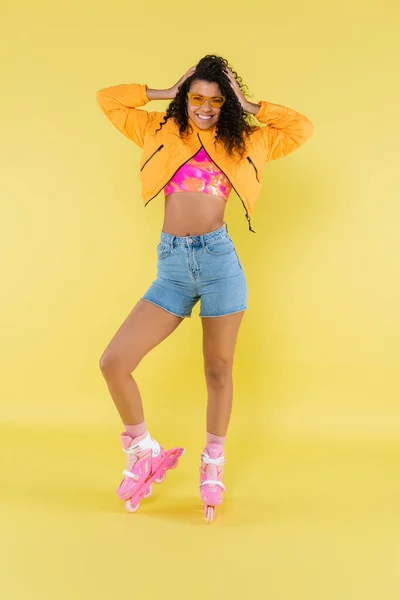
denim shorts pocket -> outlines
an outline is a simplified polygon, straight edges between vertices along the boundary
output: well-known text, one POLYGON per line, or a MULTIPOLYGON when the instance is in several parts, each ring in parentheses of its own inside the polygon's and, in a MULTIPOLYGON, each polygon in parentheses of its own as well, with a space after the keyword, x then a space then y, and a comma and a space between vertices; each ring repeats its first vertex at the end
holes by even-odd
POLYGON ((159 259, 164 259, 168 257, 171 253, 172 251, 172 245, 165 242, 160 242, 157 247, 157 255, 159 259))
POLYGON ((225 237, 221 239, 216 241, 211 241, 205 245, 205 251, 209 254, 214 256, 218 256, 230 254, 235 251, 235 247, 233 242, 229 237, 225 237))

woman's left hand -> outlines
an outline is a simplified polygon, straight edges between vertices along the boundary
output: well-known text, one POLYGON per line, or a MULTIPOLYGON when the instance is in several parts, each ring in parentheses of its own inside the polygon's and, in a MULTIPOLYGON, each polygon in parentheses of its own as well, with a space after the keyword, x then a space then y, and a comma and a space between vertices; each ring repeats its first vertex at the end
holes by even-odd
POLYGON ((227 67, 225 67, 225 71, 230 81, 231 87, 235 93, 237 98, 243 109, 246 112, 256 115, 260 109, 260 105, 251 102, 247 100, 240 88, 231 70, 227 67))
POLYGON ((225 67, 225 71, 230 81, 231 86, 237 98, 243 109, 246 110, 247 105, 248 107, 248 102, 245 97, 238 84, 231 70, 227 67, 225 67))

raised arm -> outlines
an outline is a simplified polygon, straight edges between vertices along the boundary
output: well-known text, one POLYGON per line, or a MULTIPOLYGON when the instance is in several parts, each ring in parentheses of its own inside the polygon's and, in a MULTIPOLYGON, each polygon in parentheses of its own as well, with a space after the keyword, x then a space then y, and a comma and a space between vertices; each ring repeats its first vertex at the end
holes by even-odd
POLYGON ((134 83, 126 84, 121 84, 101 89, 96 92, 96 99, 102 111, 118 130, 143 149, 145 132, 154 121, 160 122, 163 118, 166 112, 150 112, 137 108, 145 105, 151 100, 157 100, 174 99, 179 87, 186 78, 194 72, 195 67, 191 67, 178 81, 175 85, 168 89, 164 90, 149 89, 147 85, 134 83))
POLYGON ((247 107, 252 114, 265 126, 260 128, 260 134, 265 146, 265 157, 266 161, 271 161, 286 156, 304 144, 307 139, 313 134, 314 127, 310 120, 299 112, 284 106, 261 100, 258 104, 248 103, 252 106, 247 107), (254 106, 258 108, 256 113, 254 106))
POLYGON ((164 90, 149 90, 146 84, 129 83, 131 84, 121 84, 101 89, 96 92, 96 99, 101 109, 106 116, 119 131, 142 148, 144 143, 144 137, 146 129, 153 120, 160 117, 161 119, 165 113, 159 112, 150 112, 138 109, 138 107, 143 106, 153 99, 167 97, 164 90))
POLYGON ((243 94, 231 71, 228 69, 226 71, 232 87, 243 109, 248 112, 254 115, 260 123, 266 125, 260 128, 259 134, 264 144, 265 152, 265 161, 271 161, 286 156, 301 146, 313 133, 314 127, 310 120, 299 112, 284 106, 265 101, 261 101, 256 104, 248 101, 243 94))

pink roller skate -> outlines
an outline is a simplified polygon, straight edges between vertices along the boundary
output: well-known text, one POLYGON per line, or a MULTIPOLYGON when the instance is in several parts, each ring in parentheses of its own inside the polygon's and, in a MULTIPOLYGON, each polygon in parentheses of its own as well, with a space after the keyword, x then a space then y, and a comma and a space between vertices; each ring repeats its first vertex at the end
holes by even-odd
POLYGON ((123 472, 124 477, 119 486, 117 492, 118 497, 125 500, 125 507, 127 511, 133 513, 139 508, 141 498, 148 498, 152 492, 152 483, 162 483, 166 476, 166 471, 176 467, 179 459, 186 451, 182 448, 173 448, 166 451, 159 445, 157 441, 153 440, 148 433, 140 438, 134 444, 132 437, 125 432, 120 436, 124 452, 127 454, 127 464, 126 468, 123 472))
POLYGON ((222 493, 226 489, 222 482, 223 466, 225 462, 224 454, 219 444, 209 443, 205 448, 201 456, 200 477, 200 490, 201 498, 204 504, 204 511, 207 522, 210 523, 213 521, 215 513, 215 506, 222 504, 222 493))

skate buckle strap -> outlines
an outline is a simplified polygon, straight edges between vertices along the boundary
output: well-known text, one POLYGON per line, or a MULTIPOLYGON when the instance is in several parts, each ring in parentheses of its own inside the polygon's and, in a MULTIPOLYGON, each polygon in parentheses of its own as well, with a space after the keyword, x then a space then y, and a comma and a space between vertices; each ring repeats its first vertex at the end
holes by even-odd
POLYGON ((225 463, 225 459, 223 455, 220 457, 215 459, 211 458, 208 454, 203 453, 201 456, 202 461, 206 464, 213 464, 217 466, 221 466, 225 463))
POLYGON ((219 481, 215 480, 206 480, 200 483, 200 487, 204 485, 216 485, 220 487, 224 490, 226 489, 223 483, 219 481))
POLYGON ((127 454, 136 454, 135 450, 139 447, 140 443, 141 442, 139 442, 135 444, 126 449, 124 448, 122 448, 123 452, 124 452, 127 454))
POLYGON ((139 476, 138 475, 126 470, 122 470, 124 471, 122 472, 124 476, 131 478, 135 480, 139 480, 139 476))

